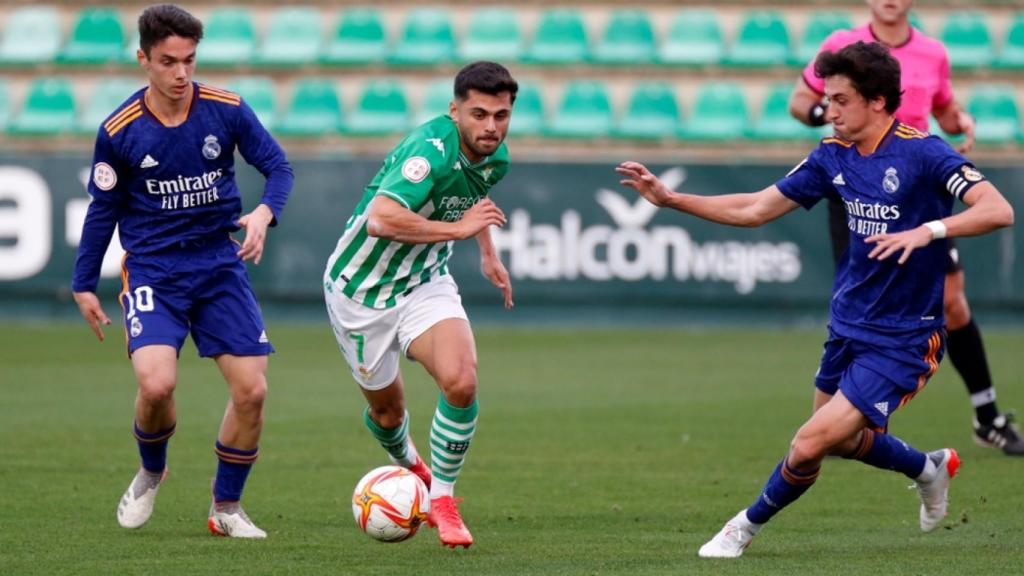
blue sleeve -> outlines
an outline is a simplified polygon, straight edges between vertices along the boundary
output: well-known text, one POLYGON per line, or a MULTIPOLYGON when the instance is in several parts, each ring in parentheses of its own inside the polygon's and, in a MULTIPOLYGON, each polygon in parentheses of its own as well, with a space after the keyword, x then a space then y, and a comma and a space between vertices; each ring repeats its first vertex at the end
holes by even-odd
POLYGON ((930 136, 924 140, 923 157, 927 172, 934 178, 935 188, 947 192, 957 199, 963 202, 963 197, 972 187, 987 179, 976 168, 972 163, 957 152, 947 142, 936 136, 930 136))
POLYGON ((243 100, 240 105, 236 125, 236 140, 240 152, 246 162, 258 169, 267 180, 261 202, 270 208, 274 216, 272 227, 276 224, 292 189, 294 178, 292 169, 281 147, 260 122, 251 108, 243 100))
POLYGON ((831 184, 821 164, 821 148, 820 146, 795 167, 784 177, 776 183, 776 187, 788 198, 798 203, 809 211, 818 201, 832 194, 831 184))
POLYGON ((129 176, 118 156, 106 131, 101 127, 96 140, 92 169, 87 188, 92 200, 88 208, 76 259, 72 288, 76 292, 95 292, 99 280, 102 262, 126 200, 126 183, 129 176))

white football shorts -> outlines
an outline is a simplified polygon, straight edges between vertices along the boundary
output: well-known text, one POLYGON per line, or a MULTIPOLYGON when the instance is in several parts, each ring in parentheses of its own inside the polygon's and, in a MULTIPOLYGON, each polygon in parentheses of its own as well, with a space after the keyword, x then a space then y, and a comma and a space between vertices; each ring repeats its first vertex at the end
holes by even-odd
POLYGON ((444 319, 459 318, 468 321, 456 284, 450 275, 443 275, 418 286, 406 295, 399 297, 395 306, 387 309, 376 309, 365 306, 347 297, 336 283, 331 290, 332 281, 325 276, 325 299, 329 317, 338 345, 350 368, 354 378, 361 387, 368 390, 380 390, 391 384, 398 377, 400 354, 406 354, 411 343, 430 328, 444 319))

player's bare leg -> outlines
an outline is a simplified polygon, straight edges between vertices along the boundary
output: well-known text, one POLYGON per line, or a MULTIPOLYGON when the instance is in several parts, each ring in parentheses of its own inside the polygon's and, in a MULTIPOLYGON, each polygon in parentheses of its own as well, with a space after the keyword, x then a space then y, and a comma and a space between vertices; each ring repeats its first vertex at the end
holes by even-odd
POLYGON ((474 542, 462 519, 454 495, 454 486, 463 465, 465 456, 475 431, 477 412, 476 394, 477 386, 477 366, 475 342, 468 321, 451 317, 436 324, 411 343, 408 354, 424 366, 438 384, 442 392, 432 424, 430 441, 432 478, 430 522, 438 528, 440 540, 446 546, 469 546, 474 542))
POLYGON ((215 359, 228 385, 230 397, 221 426, 215 449, 219 460, 217 473, 213 488, 213 500, 207 525, 213 534, 244 538, 265 538, 267 534, 250 520, 240 505, 240 500, 248 474, 258 455, 258 445, 263 423, 263 407, 267 391, 266 373, 267 356, 236 356, 224 354, 215 359))
POLYGON ((163 345, 151 345, 137 349, 132 355, 132 362, 138 385, 138 390, 135 405, 135 422, 134 427, 142 464, 119 502, 117 516, 120 526, 127 528, 138 528, 145 524, 152 514, 158 489, 166 475, 166 454, 168 441, 174 432, 176 417, 174 396, 177 374, 177 356, 174 347, 163 345))
POLYGON ((361 389, 369 405, 363 417, 367 427, 388 453, 391 461, 395 464, 406 468, 418 476, 429 489, 431 485, 431 474, 429 468, 418 453, 409 431, 409 415, 406 410, 403 380, 399 374, 392 383, 380 390, 361 389))

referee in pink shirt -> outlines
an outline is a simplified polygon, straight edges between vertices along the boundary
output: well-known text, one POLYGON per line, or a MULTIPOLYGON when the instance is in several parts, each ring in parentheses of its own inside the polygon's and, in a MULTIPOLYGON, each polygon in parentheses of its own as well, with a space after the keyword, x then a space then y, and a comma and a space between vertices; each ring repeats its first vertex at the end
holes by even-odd
MULTIPOLYGON (((902 104, 895 114, 900 121, 924 132, 929 132, 929 114, 933 115, 945 133, 965 136, 957 151, 968 153, 974 146, 974 120, 954 98, 950 78, 950 63, 944 44, 911 27, 908 17, 913 0, 867 0, 871 13, 871 21, 852 30, 840 30, 833 33, 822 44, 820 51, 833 51, 861 40, 884 44, 901 65, 902 104)), ((1007 455, 1024 456, 1024 442, 1009 416, 999 412, 979 329, 973 320, 964 290, 964 276, 954 244, 949 239, 944 298, 944 309, 948 338, 948 356, 966 384, 975 413, 973 425, 975 442, 1000 449, 1007 455)), ((825 125, 824 81, 814 75, 813 61, 807 65, 791 96, 790 112, 796 119, 810 126, 825 125)), ((829 217, 833 256, 838 261, 845 253, 849 242, 844 205, 837 201, 829 201, 829 217)))

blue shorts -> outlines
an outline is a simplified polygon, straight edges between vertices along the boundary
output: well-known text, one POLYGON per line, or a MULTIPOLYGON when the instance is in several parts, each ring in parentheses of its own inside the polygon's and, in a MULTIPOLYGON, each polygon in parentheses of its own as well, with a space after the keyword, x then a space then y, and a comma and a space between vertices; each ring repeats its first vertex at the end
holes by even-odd
POLYGON ((834 395, 838 389, 881 431, 886 431, 890 415, 905 404, 922 389, 936 370, 944 352, 945 342, 944 330, 936 331, 910 342, 900 349, 877 347, 865 342, 841 337, 830 330, 830 336, 824 347, 824 352, 815 381, 816 388, 827 394, 834 395))
POLYGON ((193 246, 156 254, 126 255, 122 267, 122 290, 119 296, 123 312, 129 355, 140 347, 157 344, 172 345, 179 353, 187 335, 191 334, 200 356, 208 357, 226 354, 241 356, 264 356, 274 351, 267 337, 261 313, 250 284, 244 262, 237 255, 238 245, 227 238, 212 245, 193 246))

